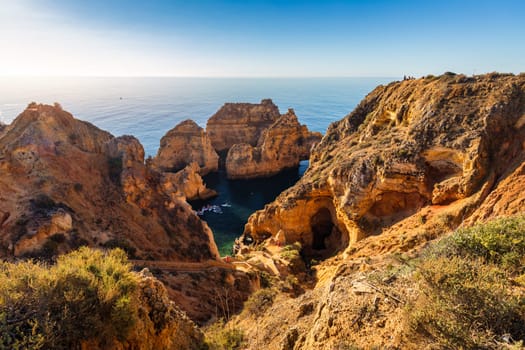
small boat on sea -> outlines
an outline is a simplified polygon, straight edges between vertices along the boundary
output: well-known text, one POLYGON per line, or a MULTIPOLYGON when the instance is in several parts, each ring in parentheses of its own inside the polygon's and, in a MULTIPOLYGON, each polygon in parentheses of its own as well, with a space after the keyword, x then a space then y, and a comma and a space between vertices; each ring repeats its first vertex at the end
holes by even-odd
POLYGON ((221 203, 221 207, 231 207, 232 205, 226 202, 222 204, 221 203))
POLYGON ((223 212, 220 206, 216 205, 210 205, 208 204, 200 209, 200 210, 195 211, 196 214, 200 216, 204 215, 204 213, 208 211, 211 212, 219 214, 222 214, 223 212))

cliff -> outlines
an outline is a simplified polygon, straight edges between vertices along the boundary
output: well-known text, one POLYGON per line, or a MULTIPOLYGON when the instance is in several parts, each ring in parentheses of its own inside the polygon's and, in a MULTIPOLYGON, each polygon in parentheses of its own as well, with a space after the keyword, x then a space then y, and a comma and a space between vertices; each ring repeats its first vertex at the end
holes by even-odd
POLYGON ((219 158, 212 145, 210 139, 204 130, 191 120, 185 120, 166 133, 162 138, 160 142, 160 146, 156 156, 151 163, 163 172, 177 172, 193 162, 197 163, 200 168, 199 172, 201 176, 218 170, 218 162, 219 158))
POLYGON ((220 153, 227 152, 234 144, 248 144, 255 147, 262 132, 273 124, 280 116, 278 108, 270 99, 263 99, 260 104, 242 103, 227 103, 220 108, 207 122, 206 131, 214 148, 220 153))
POLYGON ((376 87, 347 117, 333 124, 311 155, 309 169, 298 183, 284 192, 273 202, 251 216, 238 243, 238 258, 273 276, 268 286, 250 297, 243 312, 225 326, 244 332, 248 348, 294 349, 373 348, 402 349, 440 348, 482 348, 497 349, 519 345, 525 336, 518 324, 523 322, 523 308, 515 301, 523 297, 522 261, 512 260, 511 256, 521 256, 523 247, 525 200, 523 194, 525 166, 525 75, 492 74, 470 77, 448 73, 442 76, 407 80, 376 87), (479 226, 479 222, 516 215, 479 226), (503 334, 513 333, 508 340, 503 334))
POLYGON ((226 170, 228 178, 245 178, 266 177, 274 175, 285 169, 299 166, 299 161, 309 159, 310 152, 314 145, 320 141, 322 136, 320 133, 310 132, 305 125, 299 124, 297 117, 291 108, 287 113, 281 116, 267 129, 263 131, 255 147, 247 143, 235 144, 228 152, 226 160, 226 170))
POLYGON ((207 224, 198 217, 186 201, 188 197, 204 197, 212 194, 204 186, 195 168, 195 163, 176 173, 161 173, 144 163, 144 151, 138 140, 131 136, 114 137, 92 125, 78 120, 59 106, 32 104, 5 129, 0 139, 0 255, 3 259, 31 258, 53 260, 58 256, 82 246, 105 248, 121 247, 135 261, 160 261, 168 265, 168 271, 156 269, 156 273, 168 286, 168 293, 194 321, 205 322, 217 314, 217 302, 209 296, 218 284, 225 293, 233 295, 229 309, 238 310, 250 289, 250 282, 247 276, 230 268, 206 269, 206 264, 220 259, 212 233, 207 224), (203 282, 186 291, 186 286, 196 273, 203 282), (176 267, 182 263, 196 264, 190 271, 176 267), (194 299, 210 298, 208 303, 194 303, 194 299), (198 271, 202 262, 205 273, 198 271), (245 287, 239 289, 238 284, 242 282, 245 287))
MULTIPOLYGON (((245 229, 244 238, 251 237, 257 244, 273 236, 273 241, 284 243, 301 242, 309 255, 327 257, 370 235, 389 236, 389 232, 396 232, 403 223, 403 231, 411 231, 416 237, 422 234, 421 222, 432 222, 445 212, 451 225, 457 225, 486 200, 488 195, 495 186, 511 186, 504 181, 523 162, 525 97, 525 76, 493 74, 473 77, 452 74, 393 83, 375 88, 346 118, 331 125, 320 143, 313 151, 307 173, 297 184, 279 196, 277 200, 251 216, 245 229)), ((513 212, 523 209, 523 200, 513 204, 513 212)), ((505 215, 507 211, 501 210, 498 215, 505 215)))
POLYGON ((130 136, 116 138, 88 123, 77 120, 57 105, 52 106, 32 104, 9 125, 0 139, 0 170, 3 175, 0 181, 0 211, 9 217, 3 222, 0 250, 3 256, 18 256, 44 253, 50 256, 82 245, 99 246, 120 245, 139 258, 153 258, 163 260, 189 260, 198 261, 218 258, 217 249, 210 230, 205 223, 201 222, 181 196, 170 195, 163 191, 158 173, 144 165, 144 151, 138 140, 130 136), (53 240, 56 235, 61 235, 58 244, 52 244, 53 240))

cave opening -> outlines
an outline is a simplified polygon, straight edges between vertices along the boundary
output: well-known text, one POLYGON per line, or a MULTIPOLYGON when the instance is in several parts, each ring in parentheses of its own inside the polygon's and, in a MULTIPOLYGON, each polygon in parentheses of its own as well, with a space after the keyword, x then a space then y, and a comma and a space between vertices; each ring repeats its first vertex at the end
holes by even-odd
POLYGON ((313 236, 312 239, 312 249, 317 250, 322 250, 327 248, 326 245, 325 240, 331 233, 334 226, 331 217, 330 211, 326 208, 322 208, 310 219, 310 224, 313 236))
POLYGON ((341 245, 341 234, 336 225, 334 224, 331 211, 327 207, 322 207, 310 218, 310 226, 312 234, 311 245, 306 247, 305 246, 304 254, 308 257, 318 259, 325 259, 335 254, 341 245))

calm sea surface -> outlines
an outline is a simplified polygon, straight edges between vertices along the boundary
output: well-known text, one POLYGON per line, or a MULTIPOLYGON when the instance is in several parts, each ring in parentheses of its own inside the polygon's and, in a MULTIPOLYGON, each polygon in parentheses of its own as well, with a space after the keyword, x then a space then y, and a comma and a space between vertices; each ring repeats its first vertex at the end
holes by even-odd
MULTIPOLYGON (((353 110, 362 98, 376 86, 394 80, 393 78, 299 78, 295 79, 229 78, 0 78, 0 122, 9 123, 31 102, 48 103, 58 102, 76 117, 90 122, 116 136, 127 134, 135 135, 144 146, 147 155, 155 155, 162 136, 182 120, 193 119, 204 128, 207 120, 226 102, 249 102, 256 103, 265 98, 272 98, 283 114, 289 108, 294 108, 300 122, 307 125, 311 130, 325 132, 330 123, 340 119, 353 110)), ((228 255, 235 237, 239 236, 249 215, 275 198, 281 191, 295 183, 307 168, 307 162, 303 162, 298 170, 288 171, 270 179, 258 180, 228 181, 222 173, 209 175, 205 179, 208 185, 220 192, 218 197, 206 203, 193 203, 195 210, 206 204, 227 205, 221 208, 222 214, 206 211, 203 216, 213 231, 221 253, 228 255)))

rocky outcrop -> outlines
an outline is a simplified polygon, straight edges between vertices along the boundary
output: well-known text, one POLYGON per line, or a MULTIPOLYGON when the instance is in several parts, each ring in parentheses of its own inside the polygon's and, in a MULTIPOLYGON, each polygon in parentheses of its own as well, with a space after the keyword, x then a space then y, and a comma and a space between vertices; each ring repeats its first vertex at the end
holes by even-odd
POLYGON ((109 157, 114 159, 121 158, 123 167, 128 168, 133 167, 134 164, 139 163, 144 163, 144 159, 145 153, 143 147, 140 143, 138 139, 133 136, 129 135, 125 135, 120 137, 112 138, 107 144, 107 148, 106 152, 109 157))
POLYGON ((233 145, 228 152, 226 160, 226 168, 227 176, 232 179, 243 178, 268 177, 276 174, 285 169, 299 166, 299 162, 309 158, 310 152, 314 145, 320 141, 322 136, 320 133, 310 132, 305 125, 299 124, 297 117, 291 108, 288 112, 280 117, 267 129, 263 131, 255 147, 246 143, 233 145))
POLYGON ((262 132, 273 124, 280 116, 278 108, 270 99, 263 99, 260 104, 242 103, 227 103, 220 108, 207 122, 206 131, 215 150, 221 153, 226 151, 236 144, 248 144, 252 146, 256 146, 262 132))
MULTIPOLYGON (((403 232, 411 231, 434 217, 442 217, 447 209, 446 224, 452 227, 461 223, 484 201, 489 200, 495 205, 498 200, 489 195, 495 184, 506 191, 514 186, 521 176, 519 168, 525 145, 525 76, 494 74, 471 77, 460 75, 446 74, 442 76, 395 82, 385 86, 379 86, 364 99, 351 114, 330 126, 326 134, 311 156, 309 169, 303 178, 293 187, 281 194, 276 201, 250 217, 241 241, 259 243, 271 238, 285 244, 297 241, 302 243, 306 252, 315 256, 326 257, 367 236, 380 234, 388 236, 397 223, 403 222, 403 232)), ((517 200, 507 207, 513 212, 525 209, 521 200, 517 200)), ((501 209, 507 205, 497 204, 501 209)))
POLYGON ((193 162, 197 163, 200 168, 199 171, 200 175, 205 175, 210 172, 217 171, 219 158, 212 145, 210 139, 204 130, 191 120, 185 120, 169 131, 160 141, 160 147, 156 156, 153 160, 153 165, 162 172, 176 172, 183 169, 188 165, 193 162))
POLYGON ((520 166, 498 183, 496 187, 487 197, 480 206, 466 221, 467 225, 472 225, 484 221, 500 217, 523 214, 525 207, 525 191, 522 190, 525 183, 525 161, 522 161, 520 166))
POLYGON ((144 151, 138 140, 130 136, 116 137, 88 123, 77 120, 58 105, 53 106, 32 104, 5 129, 0 141, 0 212, 3 222, 0 240, 0 254, 5 257, 24 255, 43 255, 51 256, 84 245, 108 247, 121 246, 132 256, 145 259, 188 261, 199 261, 218 258, 218 252, 210 228, 193 213, 181 190, 176 194, 165 191, 162 181, 162 175, 144 164, 144 151))
POLYGON ((217 192, 206 187, 202 178, 199 174, 199 165, 195 162, 192 163, 176 173, 172 173, 168 172, 162 173, 162 177, 161 181, 163 189, 166 193, 177 195, 177 193, 181 193, 184 198, 189 201, 196 200, 205 200, 217 196, 217 192))
POLYGON ((163 284, 146 269, 137 274, 138 282, 137 300, 132 300, 138 304, 139 314, 137 322, 131 329, 125 340, 117 339, 103 339, 108 345, 97 340, 86 341, 82 343, 82 349, 170 349, 174 350, 183 349, 196 350, 204 348, 204 336, 198 327, 188 317, 185 313, 181 310, 169 299, 167 291, 163 284))

